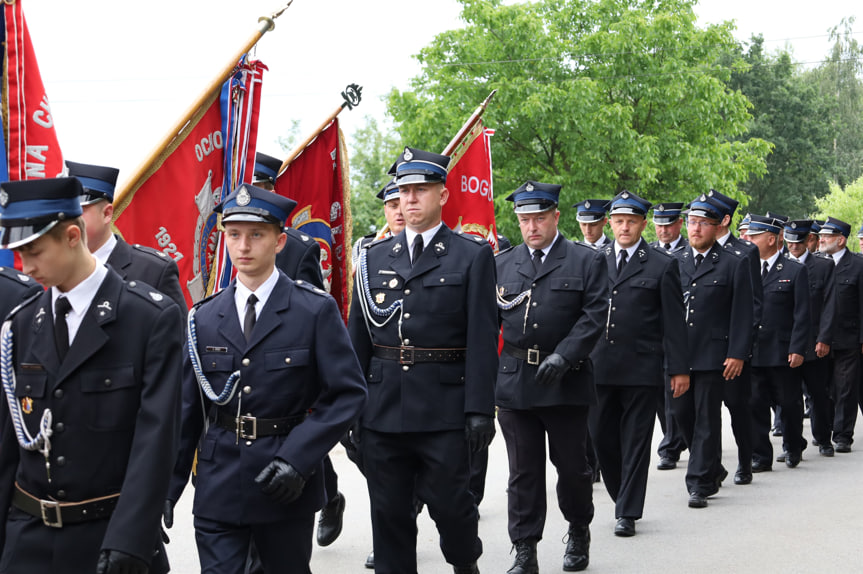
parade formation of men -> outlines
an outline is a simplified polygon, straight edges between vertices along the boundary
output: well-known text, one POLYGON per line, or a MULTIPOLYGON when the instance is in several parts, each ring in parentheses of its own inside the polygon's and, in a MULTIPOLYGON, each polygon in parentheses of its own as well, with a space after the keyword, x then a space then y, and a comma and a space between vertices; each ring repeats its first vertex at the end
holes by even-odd
POLYGON ((483 546, 477 529, 489 446, 499 425, 508 457, 507 518, 514 555, 509 574, 536 574, 547 514, 546 456, 557 473, 556 502, 567 524, 559 565, 567 572, 589 567, 594 482, 599 474, 614 505, 614 535, 633 537, 646 502, 654 417, 662 423, 658 470, 673 470, 685 449, 689 452, 683 484, 689 508, 706 508, 729 474, 722 460, 722 404, 729 409, 737 450, 734 485, 747 485, 777 462, 796 469, 810 441, 824 458, 852 451, 858 407, 862 409, 863 258, 847 250, 852 225, 832 217, 820 222, 770 213, 745 215, 736 238, 729 229, 738 201, 715 190, 700 190, 687 202, 652 203, 625 189, 610 199, 587 199, 574 206, 584 240, 570 240, 559 230, 561 186, 529 179, 508 196, 524 242, 496 254, 485 239, 455 232, 442 222, 450 157, 406 146, 389 171, 392 178, 379 193, 388 228, 354 244, 354 288, 347 326, 323 284, 318 243, 288 225, 296 202, 271 191, 282 162, 259 153, 253 184, 242 184, 216 207, 236 277, 227 288, 187 308, 175 263, 159 251, 127 243, 111 230, 116 169, 67 161, 69 177, 0 183, 0 246, 17 252, 22 271, 0 267, 0 311, 6 319, 0 332, 0 573, 146 574, 170 571, 164 546, 180 494, 193 488, 194 530, 202 573, 309 573, 317 520, 317 543, 327 547, 342 533, 345 501, 328 454, 340 440, 368 483, 373 550, 365 566, 386 574, 416 573, 418 512, 424 506, 437 527, 441 552, 456 573, 478 573, 483 546), (770 434, 782 434, 782 453, 773 453, 770 434), (644 240, 649 218, 658 241, 644 240), (812 438, 803 436, 804 416, 810 417, 812 438))

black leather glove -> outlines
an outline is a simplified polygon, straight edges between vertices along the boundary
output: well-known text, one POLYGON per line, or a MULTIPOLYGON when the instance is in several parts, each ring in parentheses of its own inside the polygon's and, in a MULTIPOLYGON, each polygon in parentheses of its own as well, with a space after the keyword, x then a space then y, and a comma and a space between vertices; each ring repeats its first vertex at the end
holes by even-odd
POLYGON ((553 385, 559 383, 563 377, 565 373, 571 369, 570 363, 562 356, 556 353, 552 353, 539 365, 536 376, 536 383, 543 385, 553 385))
POLYGON ((96 574, 148 574, 149 570, 149 565, 142 560, 136 557, 117 550, 102 550, 98 558, 96 574))
POLYGON ((170 500, 166 500, 163 507, 163 519, 164 527, 160 527, 160 533, 163 544, 170 544, 170 539, 165 530, 172 528, 174 519, 174 502, 170 500))
POLYGON ((471 452, 479 452, 489 446, 495 434, 494 418, 490 416, 478 414, 466 414, 465 432, 471 452))
POLYGON ((279 458, 274 458, 259 474, 255 479, 256 483, 262 485, 262 492, 280 503, 291 503, 300 497, 306 482, 302 475, 290 464, 279 458))
POLYGON ((347 456, 358 468, 364 475, 364 470, 362 462, 362 458, 360 452, 360 443, 361 433, 359 423, 356 423, 350 428, 340 440, 340 442, 345 448, 347 456))

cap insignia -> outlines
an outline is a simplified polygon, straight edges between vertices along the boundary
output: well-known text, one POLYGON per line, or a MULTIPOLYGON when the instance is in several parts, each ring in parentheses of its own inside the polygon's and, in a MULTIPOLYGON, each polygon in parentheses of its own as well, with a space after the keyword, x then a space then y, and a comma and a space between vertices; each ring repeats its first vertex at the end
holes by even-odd
POLYGON ((792 229, 796 229, 797 228, 797 224, 794 222, 793 221, 790 225, 790 226, 792 229))
POLYGON ((629 198, 629 194, 627 192, 623 192, 622 196, 620 196, 624 199, 628 199, 629 198))
POLYGON ((665 206, 661 204, 658 206, 658 210, 661 212, 665 211, 665 206))
POLYGON ((251 200, 250 193, 249 195, 248 191, 244 188, 239 191, 236 199, 237 205, 241 206, 245 206, 249 204, 251 200))
POLYGON ((410 161, 413 159, 413 155, 409 148, 407 147, 406 147, 403 154, 405 161, 410 161))
POLYGON ((584 204, 585 209, 590 209, 591 205, 589 201, 585 201, 584 204))
POLYGON ((529 183, 525 186, 525 190, 528 192, 530 192, 534 191, 535 187, 530 183, 529 183))
POLYGON ((707 195, 706 197, 703 193, 700 198, 701 203, 702 202, 705 202, 707 199, 707 195))

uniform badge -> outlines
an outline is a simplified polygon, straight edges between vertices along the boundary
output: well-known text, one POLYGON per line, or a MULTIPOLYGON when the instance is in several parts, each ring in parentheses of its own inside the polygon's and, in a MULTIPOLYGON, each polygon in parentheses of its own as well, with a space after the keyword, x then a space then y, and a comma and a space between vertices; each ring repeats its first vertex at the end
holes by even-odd
POLYGON ((375 300, 377 304, 383 304, 386 298, 386 294, 382 292, 380 293, 379 293, 375 296, 375 300))
POLYGON ((778 270, 782 270, 783 266, 783 264, 782 263, 778 263, 776 266, 777 271, 778 270))
POLYGON ((501 297, 502 296, 505 294, 505 287, 501 286, 498 286, 498 293, 501 297))
POLYGON ((796 222, 792 222, 790 225, 790 226, 792 229, 796 229, 797 227, 797 226, 796 222))
POLYGON ((628 199, 629 197, 629 193, 627 192, 623 192, 621 196, 624 199, 628 199))
POLYGON ((396 253, 397 253, 401 250, 402 246, 400 243, 397 243, 393 246, 392 251, 396 253))
MULTIPOLYGON (((719 255, 718 253, 714 252, 712 255, 713 260, 718 259, 719 255)), ((738 253, 739 255, 739 252, 738 253)))
POLYGON ((703 194, 702 194, 699 199, 701 202, 705 202, 707 199, 707 197, 703 194))
POLYGON ((435 244, 435 249, 437 253, 441 253, 445 250, 445 246, 443 242, 439 242, 435 244))
POLYGON ((709 197, 713 197, 714 196, 714 192, 712 189, 708 194, 709 197))
POLYGON ((660 204, 657 209, 661 212, 665 211, 665 206, 662 204, 660 204))
POLYGON ((29 276, 22 274, 18 274, 18 278, 23 282, 27 282, 30 281, 31 278, 29 276))
POLYGON ((646 254, 644 250, 643 249, 639 249, 637 253, 638 253, 639 257, 644 257, 646 254))
POLYGON ((389 282, 388 284, 390 288, 394 289, 395 288, 398 286, 398 279, 394 278, 392 278, 389 282))
POLYGON ((162 301, 164 297, 161 293, 150 291, 152 292, 149 292, 150 297, 155 301, 158 302, 162 301))
POLYGON ((238 194, 236 199, 237 205, 241 206, 245 206, 249 204, 251 200, 250 194, 248 192, 245 188, 241 188, 238 194))
POLYGON ((5 207, 7 206, 8 202, 8 193, 4 190, 0 190, 0 206, 5 207))
POLYGON ((585 209, 590 209, 591 206, 590 201, 585 201, 584 204, 585 209))
POLYGON ((533 184, 529 183, 528 183, 525 188, 526 192, 530 192, 534 191, 535 188, 534 188, 533 184))
POLYGON ((37 325, 40 325, 46 313, 44 308, 40 308, 35 317, 35 321, 37 325))
POLYGON ((23 414, 28 414, 32 413, 33 409, 33 399, 29 397, 23 397, 21 400, 21 406, 23 414))
POLYGON ((111 311, 112 309, 109 301, 106 300, 101 303, 97 305, 97 308, 106 310, 107 311, 111 311))
POLYGON ((407 146, 404 151, 403 156, 406 161, 410 161, 413 159, 413 155, 409 148, 407 146))
POLYGON ((303 234, 302 233, 301 238, 304 242, 308 242, 310 238, 308 235, 303 234))

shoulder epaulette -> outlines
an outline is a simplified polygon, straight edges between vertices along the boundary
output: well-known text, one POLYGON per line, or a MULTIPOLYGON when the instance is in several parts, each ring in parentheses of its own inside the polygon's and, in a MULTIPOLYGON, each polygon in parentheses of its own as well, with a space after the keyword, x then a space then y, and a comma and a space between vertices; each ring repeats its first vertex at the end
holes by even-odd
POLYGON ((459 233, 455 233, 455 235, 473 244, 478 245, 485 243, 488 244, 488 242, 483 238, 479 236, 467 233, 461 232, 459 233))
POLYGON ((286 234, 291 237, 301 242, 306 244, 310 244, 314 242, 314 238, 307 234, 293 228, 286 228, 286 234))
POLYGON ((501 251, 499 251, 496 255, 495 253, 495 257, 497 257, 510 252, 514 249, 515 246, 510 246, 510 247, 501 251))
POLYGON ((651 251, 658 253, 666 257, 673 258, 672 252, 667 251, 662 247, 658 245, 650 244, 651 251))
POLYGON ((380 239, 371 241, 364 245, 361 245, 362 248, 367 249, 371 248, 371 247, 383 244, 393 239, 395 236, 390 235, 380 239))
POLYGON ((151 247, 146 246, 139 244, 132 244, 131 247, 136 250, 140 252, 144 253, 157 259, 164 263, 168 263, 173 260, 164 252, 151 247))
POLYGON ((194 309, 199 309, 203 305, 228 290, 227 289, 223 289, 204 298, 200 300, 193 304, 194 309))
POLYGON ((140 281, 133 281, 126 282, 126 288, 133 293, 148 301, 158 307, 163 307, 172 303, 173 303, 173 300, 149 285, 140 281))
POLYGON ((0 276, 24 286, 30 287, 35 285, 38 283, 27 275, 22 273, 11 267, 0 267, 0 276))
MULTIPOLYGON (((42 294, 41 291, 33 294, 29 297, 25 299, 10 311, 5 320, 10 320, 21 310, 39 298, 42 294)), ((0 322, 2 322, 2 317, 0 317, 0 322)))
POLYGON ((315 286, 313 284, 303 280, 297 280, 293 282, 297 285, 297 286, 306 290, 314 293, 320 296, 327 296, 329 295, 326 291, 315 286))
POLYGON ((589 250, 595 253, 598 253, 602 251, 602 249, 597 249, 586 243, 580 240, 568 240, 571 245, 576 247, 576 248, 589 250))

